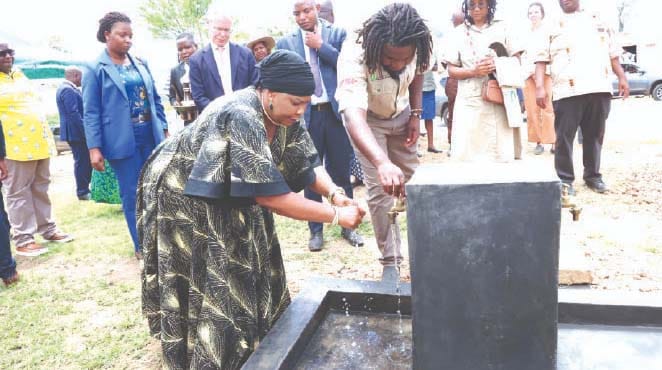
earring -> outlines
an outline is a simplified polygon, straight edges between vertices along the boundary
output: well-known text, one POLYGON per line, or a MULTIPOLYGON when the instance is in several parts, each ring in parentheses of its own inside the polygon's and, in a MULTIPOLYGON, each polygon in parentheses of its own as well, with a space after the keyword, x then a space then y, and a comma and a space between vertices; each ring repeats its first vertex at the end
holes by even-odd
POLYGON ((273 110, 273 104, 271 99, 270 99, 269 104, 269 108, 272 112, 273 110))

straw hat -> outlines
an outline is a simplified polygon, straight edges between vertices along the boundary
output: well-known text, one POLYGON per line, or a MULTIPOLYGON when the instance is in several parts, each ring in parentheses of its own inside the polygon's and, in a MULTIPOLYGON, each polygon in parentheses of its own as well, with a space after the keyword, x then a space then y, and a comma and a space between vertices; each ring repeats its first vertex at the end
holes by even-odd
POLYGON ((254 40, 247 43, 247 47, 252 51, 254 47, 256 44, 261 42, 265 44, 266 48, 271 51, 275 46, 275 41, 273 37, 269 36, 265 36, 265 37, 258 38, 254 40))

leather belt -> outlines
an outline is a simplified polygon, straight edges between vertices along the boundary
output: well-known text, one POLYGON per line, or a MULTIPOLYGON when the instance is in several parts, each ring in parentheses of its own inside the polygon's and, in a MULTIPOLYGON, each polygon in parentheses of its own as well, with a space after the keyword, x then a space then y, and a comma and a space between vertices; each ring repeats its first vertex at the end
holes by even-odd
POLYGON ((131 122, 135 124, 138 123, 142 123, 151 121, 151 113, 142 113, 137 116, 133 117, 131 117, 131 122))
POLYGON ((332 110, 332 108, 331 103, 327 102, 318 104, 314 105, 311 105, 311 110, 318 111, 327 111, 332 110))

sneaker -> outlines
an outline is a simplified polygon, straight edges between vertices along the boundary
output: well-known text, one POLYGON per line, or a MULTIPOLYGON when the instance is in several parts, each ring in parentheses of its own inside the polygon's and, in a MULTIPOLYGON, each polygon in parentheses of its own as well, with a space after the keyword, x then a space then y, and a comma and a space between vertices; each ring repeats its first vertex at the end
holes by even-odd
POLYGON ((541 144, 537 144, 534 150, 534 154, 536 155, 540 155, 544 153, 544 148, 541 144))
POLYGON ((4 285, 7 287, 19 281, 19 275, 17 271, 15 271, 13 275, 7 278, 2 278, 4 285))
POLYGON ((49 242, 66 243, 70 242, 74 240, 74 238, 68 234, 58 231, 48 237, 44 237, 45 240, 49 242))
POLYGON ((33 257, 38 256, 44 254, 48 252, 48 248, 42 246, 33 242, 22 246, 16 247, 16 254, 22 256, 33 257))
POLYGON ((91 200, 91 195, 92 194, 88 193, 87 194, 79 196, 78 197, 79 200, 83 201, 87 201, 91 200))
POLYGON ((585 181, 586 186, 592 190, 596 192, 601 194, 606 192, 608 191, 608 187, 607 186, 602 179, 599 179, 595 180, 590 180, 585 181))
POLYGON ((343 228, 341 232, 341 235, 350 245, 358 247, 362 247, 364 245, 364 241, 361 235, 355 230, 343 228))
POLYGON ((323 247, 323 234, 320 232, 316 233, 312 233, 310 238, 308 247, 310 251, 314 252, 321 251, 323 247))

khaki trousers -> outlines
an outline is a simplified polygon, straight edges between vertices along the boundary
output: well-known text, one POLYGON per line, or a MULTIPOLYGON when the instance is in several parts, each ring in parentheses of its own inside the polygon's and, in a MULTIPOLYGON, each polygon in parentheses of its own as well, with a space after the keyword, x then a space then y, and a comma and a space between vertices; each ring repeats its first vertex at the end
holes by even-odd
POLYGON ((551 96, 552 81, 550 76, 545 75, 544 84, 548 95, 547 108, 543 109, 538 106, 536 102, 536 88, 534 78, 530 78, 525 81, 524 94, 525 99, 524 101, 527 114, 528 137, 528 141, 533 143, 550 144, 554 144, 556 139, 554 123, 555 119, 551 96))
POLYGON ((51 217, 51 205, 48 193, 48 189, 50 182, 50 158, 38 160, 22 161, 6 160, 8 171, 8 178, 3 181, 3 189, 5 193, 6 207, 11 228, 12 240, 17 247, 35 242, 34 234, 39 233, 46 238, 57 232, 57 228, 51 217))
MULTIPOLYGON (((384 265, 392 265, 399 264, 403 258, 401 254, 401 242, 399 226, 390 224, 387 212, 394 206, 395 198, 384 192, 379 177, 377 169, 359 150, 353 143, 356 155, 360 162, 364 173, 364 183, 368 191, 368 203, 373 227, 378 247, 382 255, 380 262, 384 265)), ((390 160, 404 172, 405 181, 409 181, 419 163, 416 152, 417 146, 413 145, 408 148, 404 146, 407 135, 407 127, 411 110, 407 109, 398 116, 389 120, 383 120, 367 115, 367 122, 378 144, 387 155, 390 160)))

